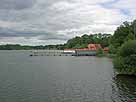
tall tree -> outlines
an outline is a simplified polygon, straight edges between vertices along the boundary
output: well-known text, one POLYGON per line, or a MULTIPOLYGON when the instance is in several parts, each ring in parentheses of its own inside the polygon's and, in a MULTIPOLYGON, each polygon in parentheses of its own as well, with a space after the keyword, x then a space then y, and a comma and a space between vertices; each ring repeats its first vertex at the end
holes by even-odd
POLYGON ((127 37, 129 38, 130 37, 132 39, 131 37, 134 35, 134 29, 135 23, 134 22, 130 23, 132 22, 126 22, 128 21, 125 22, 119 27, 117 29, 114 33, 113 38, 112 36, 111 43, 112 43, 114 47, 118 48, 119 47, 126 41, 127 37))

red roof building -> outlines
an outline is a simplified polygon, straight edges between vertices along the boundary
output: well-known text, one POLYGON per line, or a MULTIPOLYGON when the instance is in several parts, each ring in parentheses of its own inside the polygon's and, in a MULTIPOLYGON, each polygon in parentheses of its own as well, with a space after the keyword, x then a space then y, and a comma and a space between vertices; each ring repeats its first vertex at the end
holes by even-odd
POLYGON ((68 51, 79 50, 84 50, 82 51, 89 50, 96 51, 101 48, 102 48, 100 44, 88 44, 88 48, 84 48, 74 49, 64 49, 64 51, 68 51))
POLYGON ((101 48, 102 48, 100 44, 88 44, 88 49, 91 50, 95 50, 95 51, 101 48))

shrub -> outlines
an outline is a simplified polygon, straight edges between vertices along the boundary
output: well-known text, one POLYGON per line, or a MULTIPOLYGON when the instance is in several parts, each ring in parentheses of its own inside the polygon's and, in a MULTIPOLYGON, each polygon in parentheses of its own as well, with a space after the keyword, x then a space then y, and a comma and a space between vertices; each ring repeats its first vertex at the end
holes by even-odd
POLYGON ((111 54, 115 54, 116 52, 116 48, 112 45, 110 45, 109 48, 109 53, 111 54))
POLYGON ((102 48, 99 48, 97 51, 97 56, 99 57, 103 57, 104 56, 104 52, 102 48))
POLYGON ((136 76, 136 40, 131 40, 127 42, 122 45, 119 51, 117 56, 114 60, 114 67, 120 72, 118 73, 129 74, 135 74, 136 76))
POLYGON ((129 41, 123 44, 120 49, 118 55, 119 53, 119 56, 125 57, 130 56, 134 54, 135 56, 136 52, 136 40, 129 40, 129 41))

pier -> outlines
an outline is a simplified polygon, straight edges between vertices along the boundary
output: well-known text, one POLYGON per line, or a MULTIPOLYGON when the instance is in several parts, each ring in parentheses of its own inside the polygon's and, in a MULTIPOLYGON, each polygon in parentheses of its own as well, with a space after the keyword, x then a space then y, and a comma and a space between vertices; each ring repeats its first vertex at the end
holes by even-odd
POLYGON ((37 50, 35 51, 31 51, 30 57, 31 56, 73 56, 73 54, 71 53, 66 53, 62 50, 37 50))

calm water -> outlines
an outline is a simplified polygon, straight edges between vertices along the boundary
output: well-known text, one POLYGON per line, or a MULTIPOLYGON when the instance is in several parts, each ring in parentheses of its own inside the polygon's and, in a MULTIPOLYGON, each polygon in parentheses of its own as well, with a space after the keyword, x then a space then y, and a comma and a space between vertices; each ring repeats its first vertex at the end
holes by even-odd
POLYGON ((30 52, 26 51, 0 51, 0 102, 136 102, 136 78, 127 76, 118 76, 114 77, 113 65, 111 59, 106 58, 88 57, 82 57, 62 56, 58 57, 50 56, 45 56, 29 57, 30 52))

